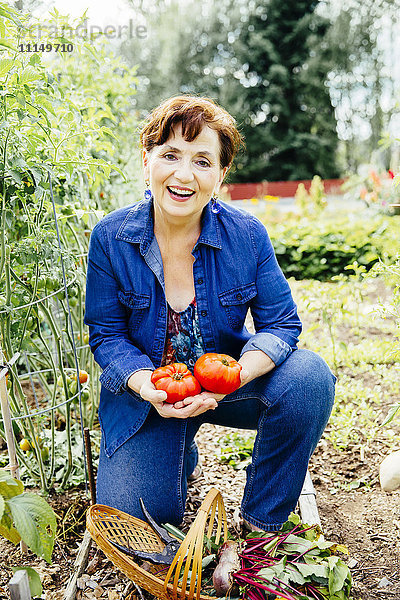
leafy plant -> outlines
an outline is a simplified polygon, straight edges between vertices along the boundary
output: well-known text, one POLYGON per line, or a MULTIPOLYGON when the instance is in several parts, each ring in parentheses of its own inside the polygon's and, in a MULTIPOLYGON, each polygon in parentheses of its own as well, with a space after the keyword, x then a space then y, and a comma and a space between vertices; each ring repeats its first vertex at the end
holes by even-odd
POLYGON ((399 194, 393 181, 395 177, 394 173, 390 170, 387 172, 378 172, 373 168, 361 169, 359 174, 352 175, 342 186, 345 192, 358 196, 367 208, 372 208, 378 213, 392 215, 394 212, 391 207, 391 203, 399 203, 399 194))
MULTIPOLYGON (((115 132, 122 124, 133 131, 136 126, 136 117, 130 106, 135 84, 134 70, 108 52, 101 42, 74 40, 74 51, 70 55, 56 54, 51 64, 44 64, 42 53, 18 53, 18 45, 27 28, 28 16, 0 2, 0 26, 11 42, 2 47, 0 65, 0 149, 2 158, 0 168, 0 341, 7 361, 17 352, 22 353, 18 364, 11 369, 8 385, 11 409, 17 437, 29 440, 30 452, 17 447, 19 461, 29 473, 30 479, 47 491, 56 481, 56 431, 63 429, 66 439, 62 486, 69 486, 75 466, 71 429, 74 420, 92 428, 96 417, 99 398, 98 370, 88 345, 88 333, 83 323, 86 258, 91 229, 112 204, 109 182, 117 189, 124 176, 121 167, 126 166, 129 130, 117 140, 115 132), (86 383, 72 380, 73 373, 84 369, 91 375, 86 383), (31 380, 30 393, 23 379, 31 380), (113 162, 116 151, 120 158, 113 162)), ((53 16, 59 26, 68 24, 67 18, 54 11, 53 16)), ((4 426, 0 419, 0 435, 4 426)))
POLYGON ((241 597, 253 600, 263 600, 270 595, 289 600, 345 600, 350 598, 352 580, 349 568, 337 555, 338 551, 347 555, 347 548, 341 545, 325 541, 321 537, 321 532, 318 525, 311 526, 301 523, 298 515, 292 513, 278 532, 255 532, 248 534, 240 554, 242 565, 240 570, 232 573, 232 580, 240 585, 241 597))
MULTIPOLYGON (((392 265, 386 264, 381 261, 376 266, 372 275, 383 275, 391 284, 393 288, 393 295, 390 303, 385 305, 381 305, 378 311, 383 318, 392 317, 395 321, 395 325, 394 334, 397 340, 391 347, 389 355, 397 364, 400 359, 400 254, 396 260, 392 265)), ((396 402, 392 406, 383 423, 384 426, 390 423, 400 410, 400 402, 396 402)), ((394 368, 399 370, 398 364, 394 368)))
POLYGON ((220 461, 228 464, 236 470, 244 469, 250 462, 254 445, 255 434, 249 434, 247 437, 235 432, 225 435, 219 442, 219 447, 218 449, 220 461))
POLYGON ((315 175, 312 180, 309 192, 308 193, 303 183, 300 183, 296 191, 295 198, 295 205, 300 209, 302 216, 309 216, 313 215, 318 217, 322 211, 327 207, 327 201, 323 183, 321 178, 319 176, 315 175))
POLYGON ((56 531, 56 515, 46 501, 38 495, 28 492, 24 492, 24 487, 21 481, 14 479, 5 469, 0 469, 0 534, 15 544, 19 543, 22 539, 35 554, 50 563, 56 531))
POLYGON ((381 258, 391 261, 395 259, 398 241, 398 217, 391 218, 382 216, 370 219, 365 216, 349 215, 345 218, 326 213, 328 216, 319 217, 317 228, 315 218, 305 217, 288 216, 283 223, 269 223, 265 217, 261 217, 268 229, 280 265, 287 278, 292 276, 298 279, 309 279, 328 280, 335 276, 345 272, 346 267, 355 261, 368 271, 381 258))

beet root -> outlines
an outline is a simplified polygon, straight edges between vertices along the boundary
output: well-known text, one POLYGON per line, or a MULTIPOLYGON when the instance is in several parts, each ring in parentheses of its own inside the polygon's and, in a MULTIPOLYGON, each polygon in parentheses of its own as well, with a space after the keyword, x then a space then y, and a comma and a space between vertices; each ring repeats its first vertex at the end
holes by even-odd
POLYGON ((231 573, 240 570, 240 561, 238 553, 239 549, 239 545, 238 542, 232 541, 227 541, 222 546, 220 552, 220 557, 219 562, 213 573, 213 584, 218 596, 225 596, 233 585, 233 581, 231 577, 231 573))

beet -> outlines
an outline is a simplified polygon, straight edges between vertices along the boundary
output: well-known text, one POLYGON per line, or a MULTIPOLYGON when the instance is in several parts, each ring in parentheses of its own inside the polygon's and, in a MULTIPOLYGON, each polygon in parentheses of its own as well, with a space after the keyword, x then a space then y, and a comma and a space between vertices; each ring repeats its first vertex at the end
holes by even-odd
POLYGON ((230 574, 240 569, 240 561, 238 553, 239 551, 239 543, 234 541, 227 541, 222 546, 219 555, 219 562, 213 573, 213 584, 218 596, 225 596, 233 584, 233 581, 230 574))

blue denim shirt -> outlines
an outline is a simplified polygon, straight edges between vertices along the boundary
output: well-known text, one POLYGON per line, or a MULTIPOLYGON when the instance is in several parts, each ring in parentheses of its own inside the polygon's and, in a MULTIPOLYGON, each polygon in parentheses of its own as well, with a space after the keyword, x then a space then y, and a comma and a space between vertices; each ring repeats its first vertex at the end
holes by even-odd
MULTIPOLYGON (((127 381, 132 374, 141 369, 154 369, 160 366, 163 354, 167 324, 167 307, 162 258, 154 232, 152 200, 142 202, 109 213, 95 226, 91 235, 88 260, 85 318, 90 333, 89 342, 96 361, 103 370, 100 379, 102 385, 99 412, 99 418, 104 437, 106 451, 109 456, 142 425, 150 409, 150 403, 141 401, 139 396, 127 388, 127 381)), ((296 347, 301 329, 301 325, 289 286, 277 262, 273 248, 264 226, 255 216, 221 201, 221 210, 218 214, 212 213, 210 203, 203 210, 200 235, 192 251, 194 257, 193 274, 200 329, 206 352, 223 352, 237 359, 246 351, 258 349, 266 353, 276 365, 280 365, 296 347), (247 312, 250 307, 256 333, 251 335, 244 325, 247 312)))

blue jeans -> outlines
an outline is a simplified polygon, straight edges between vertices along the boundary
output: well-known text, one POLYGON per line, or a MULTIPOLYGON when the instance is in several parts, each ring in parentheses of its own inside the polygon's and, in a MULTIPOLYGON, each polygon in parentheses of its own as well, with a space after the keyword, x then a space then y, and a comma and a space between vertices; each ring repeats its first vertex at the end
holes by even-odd
POLYGON ((269 373, 255 379, 223 399, 216 409, 189 419, 164 419, 152 408, 142 427, 111 456, 107 457, 102 443, 100 454, 97 482, 97 502, 111 506, 143 519, 139 503, 141 496, 150 513, 158 523, 168 522, 179 526, 183 519, 187 490, 187 478, 196 466, 197 454, 193 442, 196 434, 203 423, 207 423, 257 431, 251 464, 247 468, 247 479, 241 506, 242 515, 248 522, 267 530, 278 530, 295 507, 302 488, 310 457, 327 423, 333 404, 336 379, 323 359, 309 350, 300 349, 293 352, 284 362, 269 373))

